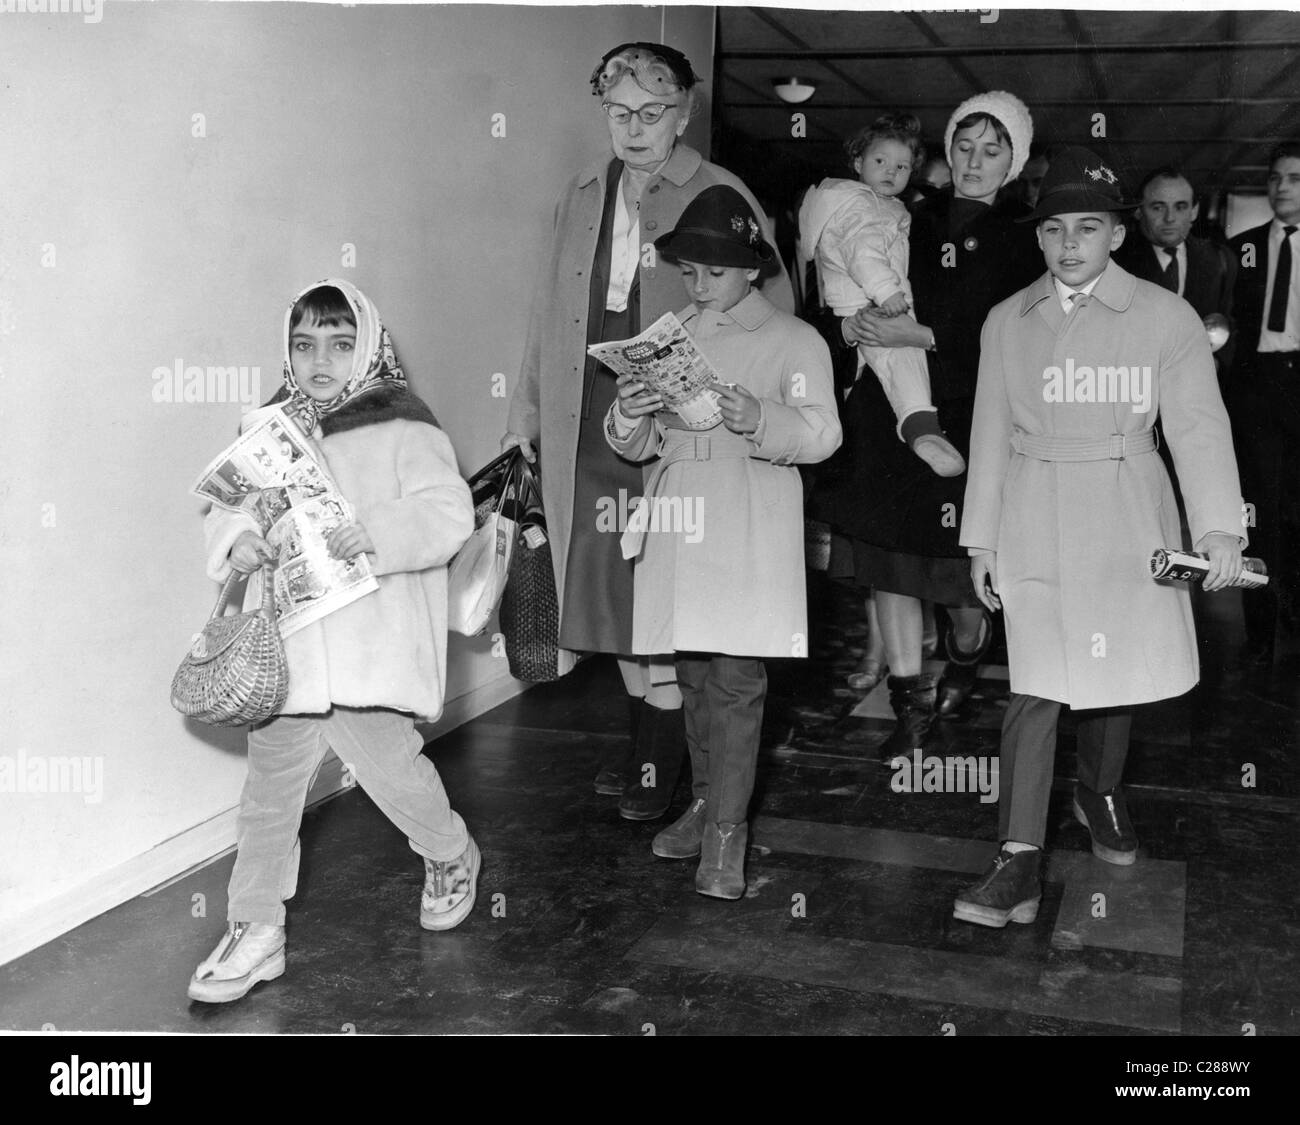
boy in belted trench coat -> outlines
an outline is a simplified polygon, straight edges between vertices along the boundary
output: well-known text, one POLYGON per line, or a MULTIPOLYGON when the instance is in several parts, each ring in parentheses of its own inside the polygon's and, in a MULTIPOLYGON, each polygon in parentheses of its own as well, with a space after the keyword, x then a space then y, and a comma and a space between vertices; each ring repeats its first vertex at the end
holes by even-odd
POLYGON ((1012 693, 1001 736, 999 824, 1000 854, 981 880, 956 898, 954 917, 991 927, 1034 921, 1041 896, 1040 865, 1053 772, 1057 721, 1063 703, 1078 712, 1078 778, 1072 808, 1091 834, 1093 855, 1114 864, 1132 864, 1137 846, 1120 785, 1134 705, 1182 695, 1198 681, 1199 666, 1189 593, 1185 585, 1156 583, 1148 563, 1155 547, 1181 545, 1178 507, 1152 431, 1158 414, 1173 455, 1195 548, 1209 555, 1206 591, 1231 585, 1242 572, 1242 501, 1233 447, 1206 333, 1191 305, 1159 286, 1135 278, 1109 258, 1125 235, 1117 213, 1126 208, 1115 172, 1088 148, 1069 148, 1053 161, 1031 216, 1049 273, 992 309, 984 325, 960 543, 969 549, 976 592, 991 611, 1004 607, 1012 693))

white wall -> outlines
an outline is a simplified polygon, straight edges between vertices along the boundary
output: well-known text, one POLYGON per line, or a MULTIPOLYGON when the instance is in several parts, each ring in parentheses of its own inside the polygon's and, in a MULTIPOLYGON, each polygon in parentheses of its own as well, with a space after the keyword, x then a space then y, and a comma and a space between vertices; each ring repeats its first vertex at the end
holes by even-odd
MULTIPOLYGON (((604 50, 628 39, 667 40, 685 51, 706 78, 711 75, 711 8, 332 7, 300 4, 108 3, 97 24, 73 14, 0 13, 0 505, 0 771, 37 768, 51 757, 90 756, 102 765, 102 792, 0 792, 0 962, 228 846, 244 768, 243 734, 186 725, 167 703, 170 675, 215 596, 201 569, 200 503, 186 493, 198 469, 238 431, 238 403, 155 403, 152 374, 159 365, 260 366, 264 399, 279 381, 283 307, 301 285, 341 271, 375 299, 415 388, 434 406, 468 474, 496 450, 508 402, 492 394, 495 371, 516 379, 530 293, 558 188, 582 163, 606 150, 606 133, 586 79, 604 50), (506 137, 491 136, 492 114, 504 114, 506 137), (341 265, 344 243, 355 245, 355 268, 341 265)), ((462 719, 516 690, 488 641, 452 639, 448 713, 462 719)))

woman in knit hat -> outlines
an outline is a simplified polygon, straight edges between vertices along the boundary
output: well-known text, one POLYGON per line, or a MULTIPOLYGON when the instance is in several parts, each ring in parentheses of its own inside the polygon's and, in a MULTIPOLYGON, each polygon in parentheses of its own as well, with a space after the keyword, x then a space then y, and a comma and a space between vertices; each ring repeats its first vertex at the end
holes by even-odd
MULTIPOLYGON (((957 711, 974 687, 977 666, 992 639, 992 625, 972 590, 965 550, 957 542, 966 475, 944 478, 933 473, 894 438, 891 411, 876 379, 860 378, 844 408, 848 470, 821 491, 815 510, 847 538, 836 540, 831 573, 873 588, 886 651, 891 699, 898 721, 882 750, 885 761, 933 746, 935 715, 957 711), (922 668, 922 601, 946 606, 950 625, 946 640, 947 667, 942 683, 922 668)), ((966 457, 978 367, 980 329, 990 308, 1041 273, 1041 258, 1025 227, 1014 222, 1026 209, 1001 192, 1023 169, 1032 139, 1032 120, 1024 104, 1010 92, 992 91, 965 100, 948 119, 944 147, 952 172, 952 185, 920 202, 913 217, 909 245, 915 316, 881 317, 866 309, 839 323, 844 346, 915 347, 926 349, 933 400, 943 432, 966 457)))

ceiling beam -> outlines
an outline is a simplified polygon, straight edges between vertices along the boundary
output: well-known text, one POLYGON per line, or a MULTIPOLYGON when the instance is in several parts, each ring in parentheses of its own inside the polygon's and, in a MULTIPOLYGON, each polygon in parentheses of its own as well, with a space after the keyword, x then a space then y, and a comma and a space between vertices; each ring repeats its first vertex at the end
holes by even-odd
MULTIPOLYGON (((1230 152, 1224 162, 1231 165, 1249 154, 1251 149, 1258 145, 1263 145, 1268 150, 1286 138, 1300 139, 1300 128, 1297 128, 1296 108, 1290 107, 1279 114, 1261 130, 1264 138, 1233 138, 1240 141, 1239 147, 1230 152)), ((1267 157, 1267 151, 1263 155, 1267 157)))
POLYGON ((1083 56, 1092 80, 1095 97, 1100 100, 1109 100, 1106 79, 1096 52, 1096 45, 1091 32, 1084 28, 1076 12, 1066 9, 1063 13, 1063 21, 1083 56))
MULTIPOLYGON (((1128 137, 1121 138, 1113 137, 1104 138, 1107 147, 1122 146, 1153 145, 1177 148, 1184 144, 1195 146, 1228 145, 1239 145, 1245 150, 1259 146, 1270 147, 1278 143, 1280 139, 1278 135, 1242 138, 1205 137, 1187 138, 1172 138, 1166 135, 1160 136, 1128 137)), ((839 135, 830 131, 831 138, 839 135)))
MULTIPOLYGON (((966 65, 959 56, 950 54, 944 56, 948 61, 950 67, 968 86, 973 94, 985 91, 985 84, 966 65)), ((941 48, 947 46, 942 39, 918 12, 905 12, 906 16, 929 42, 932 46, 941 48)))
MULTIPOLYGON (((1255 100, 1267 99, 1271 102, 1271 95, 1284 88, 1289 89, 1295 88, 1297 60, 1292 59, 1283 63, 1270 79, 1255 89, 1255 100)), ((1238 112, 1231 114, 1225 114, 1223 120, 1215 131, 1222 135, 1230 135, 1240 131, 1243 113, 1238 112)), ((1283 130, 1290 122, 1291 113, 1284 111, 1265 131, 1283 130)), ((1252 104, 1252 99, 1240 99, 1238 104, 1245 109, 1252 104)), ((1293 95, 1288 99, 1283 99, 1282 104, 1294 106, 1297 98, 1293 95)), ((1293 126, 1285 131, 1292 133, 1296 131, 1293 126)))
MULTIPOLYGON (((1142 108, 1255 107, 1294 106, 1298 103, 1295 97, 1224 98, 1214 97, 1196 98, 1135 99, 1123 98, 1095 99, 1033 99, 1031 109, 1048 108, 1075 108, 1082 105, 1110 108, 1135 107, 1142 108)), ((762 109, 783 109, 787 106, 778 100, 774 93, 770 98, 748 85, 744 87, 757 95, 757 99, 751 102, 731 101, 727 102, 728 108, 762 109)), ((819 110, 848 110, 884 107, 890 104, 883 101, 825 102, 803 103, 819 110)), ((953 103, 952 98, 933 100, 908 99, 907 105, 909 109, 951 110, 953 103)), ((725 78, 740 85, 746 85, 730 74, 725 78)))
MULTIPOLYGON (((824 52, 817 51, 787 28, 764 8, 752 8, 748 10, 757 18, 796 46, 801 58, 820 63, 824 69, 866 98, 876 98, 875 94, 859 83, 856 79, 841 68, 826 60, 824 52)), ((718 58, 723 60, 724 55, 718 54, 718 58)))
POLYGON ((763 108, 782 111, 786 114, 802 112, 809 127, 821 133, 829 140, 841 141, 839 135, 809 115, 807 109, 802 106, 783 102, 773 93, 771 98, 765 98, 764 92, 730 74, 723 75, 724 82, 738 86, 760 100, 756 102, 736 102, 729 99, 719 99, 724 116, 728 116, 731 110, 745 106, 761 105, 763 108))
MULTIPOLYGON (((1237 85, 1234 79, 1236 69, 1233 65, 1234 59, 1231 50, 1226 50, 1219 56, 1218 65, 1217 88, 1220 98, 1226 100, 1237 85)), ((1228 10, 1221 14, 1216 27, 1217 35, 1226 43, 1230 43, 1237 38, 1237 21, 1235 12, 1228 10)), ((1227 108, 1221 108, 1215 125, 1210 131, 1218 135, 1228 135, 1232 112, 1227 108)), ((1187 144, 1175 163, 1180 166, 1186 163, 1195 151, 1187 144)), ((1217 186, 1221 179, 1221 175, 1211 175, 1211 186, 1217 186)))
MULTIPOLYGON (((816 49, 806 46, 794 50, 760 49, 724 50, 716 56, 722 60, 785 60, 800 61, 902 59, 955 56, 967 57, 1058 55, 1079 53, 1078 44, 1037 44, 867 49, 816 49)), ((1098 54, 1154 54, 1232 51, 1295 51, 1300 48, 1299 39, 1239 42, 1206 41, 1123 43, 1100 43, 1089 49, 1098 54)))

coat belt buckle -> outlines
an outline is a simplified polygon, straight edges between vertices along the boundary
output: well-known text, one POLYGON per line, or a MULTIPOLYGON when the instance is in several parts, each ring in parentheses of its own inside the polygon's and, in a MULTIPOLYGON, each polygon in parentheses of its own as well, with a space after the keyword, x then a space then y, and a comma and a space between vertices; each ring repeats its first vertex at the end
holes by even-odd
POLYGON ((693 459, 699 461, 706 461, 711 459, 710 436, 703 434, 696 434, 694 437, 694 454, 693 459))
POLYGON ((1120 433, 1113 433, 1109 439, 1109 446, 1108 459, 1115 460, 1126 460, 1125 449, 1126 444, 1125 435, 1120 433))

